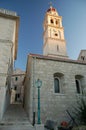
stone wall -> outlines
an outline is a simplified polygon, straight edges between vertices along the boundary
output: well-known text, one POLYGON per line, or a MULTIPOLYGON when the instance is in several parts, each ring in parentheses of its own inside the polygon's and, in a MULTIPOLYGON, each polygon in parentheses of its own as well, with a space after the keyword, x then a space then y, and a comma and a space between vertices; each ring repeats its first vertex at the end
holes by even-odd
POLYGON ((33 63, 35 62, 31 60, 33 59, 29 58, 29 60, 27 62, 26 75, 24 85, 24 89, 25 87, 24 92, 24 107, 26 111, 30 121, 32 122, 33 112, 33 87, 34 83, 33 85, 34 80, 33 82, 31 78, 33 74, 32 70, 33 68, 33 63))
POLYGON ((13 72, 12 78, 11 91, 11 103, 18 102, 22 102, 23 104, 24 92, 24 88, 23 83, 25 76, 25 72, 19 69, 15 69, 13 72))
POLYGON ((33 88, 33 80, 37 81, 35 80, 39 79, 42 80, 42 86, 40 90, 41 98, 41 119, 43 123, 48 119, 54 120, 58 122, 58 123, 63 120, 68 120, 69 118, 66 112, 67 109, 71 112, 72 107, 75 105, 76 99, 80 94, 77 94, 76 90, 75 75, 82 75, 83 77, 83 84, 82 86, 83 88, 86 87, 86 75, 85 68, 86 70, 86 65, 77 63, 60 61, 54 60, 50 60, 46 58, 47 59, 37 58, 35 60, 35 67, 34 72, 30 70, 33 69, 33 59, 34 58, 30 59, 30 57, 29 56, 29 60, 31 60, 30 65, 27 69, 28 73, 31 71, 33 73, 30 76, 30 81, 27 77, 28 75, 26 74, 26 88, 29 89, 30 93, 26 92, 28 93, 26 94, 29 99, 28 101, 29 106, 28 113, 30 113, 30 120, 34 119, 33 118, 33 112, 32 114, 33 106, 33 92, 34 90, 35 106, 34 104, 36 115, 36 122, 37 120, 37 103, 38 99, 37 98, 38 92, 36 87, 34 86, 33 88), (61 90, 60 93, 55 93, 54 90, 54 74, 58 72, 63 74, 63 78, 60 86, 61 90), (35 79, 33 79, 33 75, 35 75, 35 79), (29 97, 30 94, 30 99, 29 97))
POLYGON ((3 114, 7 107, 10 102, 10 93, 11 81, 11 77, 13 66, 12 67, 13 63, 13 62, 11 58, 11 51, 12 43, 9 42, 4 40, 4 42, 1 42, 0 40, 0 46, 1 44, 0 51, 1 54, 0 59, 0 87, 1 89, 0 94, 0 98, 1 102, 0 100, 0 105, 2 108, 0 110, 1 110, 0 113, 1 113, 0 118, 1 119, 3 114))
POLYGON ((8 106, 10 102, 10 94, 11 82, 11 78, 13 70, 13 63, 15 59, 14 55, 17 55, 13 53, 17 53, 15 51, 15 47, 17 43, 17 38, 16 31, 17 33, 16 21, 18 18, 15 13, 14 13, 10 11, 8 11, 4 9, 0 9, 0 121, 1 119, 3 115, 3 114, 8 106), (16 43, 15 40, 15 38, 16 39, 16 43), (13 14, 15 15, 12 15, 13 14), (16 38, 15 37, 16 35, 16 38))

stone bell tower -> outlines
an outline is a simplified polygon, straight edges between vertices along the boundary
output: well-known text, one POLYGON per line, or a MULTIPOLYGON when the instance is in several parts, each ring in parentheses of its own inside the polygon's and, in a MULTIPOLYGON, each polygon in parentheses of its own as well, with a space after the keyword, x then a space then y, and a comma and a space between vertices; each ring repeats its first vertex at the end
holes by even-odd
POLYGON ((58 15, 58 13, 55 8, 54 9, 51 5, 50 7, 47 11, 44 19, 44 25, 43 23, 44 31, 43 38, 44 38, 43 53, 43 55, 56 57, 63 58, 68 58, 66 50, 66 42, 64 36, 64 29, 62 25, 62 17, 58 15))

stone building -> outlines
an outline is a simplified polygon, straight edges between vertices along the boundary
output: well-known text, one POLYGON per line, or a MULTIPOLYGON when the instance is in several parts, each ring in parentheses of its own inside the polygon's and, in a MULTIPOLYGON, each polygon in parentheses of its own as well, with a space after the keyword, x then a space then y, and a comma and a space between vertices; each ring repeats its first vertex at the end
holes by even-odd
POLYGON ((0 121, 1 119, 3 115, 3 114, 8 106, 10 102, 10 96, 11 92, 10 94, 11 86, 11 77, 12 77, 14 61, 15 61, 17 57, 18 35, 19 18, 16 13, 8 10, 2 9, 0 9, 0 121))
POLYGON ((24 93, 24 88, 23 83, 25 76, 25 72, 19 69, 15 69, 13 72, 12 79, 11 92, 11 103, 17 103, 15 102, 19 103, 17 102, 22 103, 23 103, 24 93))
POLYGON ((83 61, 81 62, 85 62, 86 60, 86 50, 81 50, 79 55, 78 60, 83 61))
MULTIPOLYGON (((70 112, 73 106, 76 101, 76 97, 82 95, 82 91, 84 91, 86 87, 86 60, 81 61, 81 58, 78 58, 78 60, 73 60, 68 57, 66 49, 66 43, 64 35, 64 29, 62 25, 62 18, 58 13, 55 8, 51 7, 47 10, 47 11, 45 15, 44 22, 44 31, 43 38, 44 42, 43 47, 43 55, 33 54, 29 54, 28 56, 26 70, 26 76, 24 84, 25 86, 25 95, 24 99, 25 104, 25 108, 28 114, 30 121, 32 122, 35 115, 36 122, 37 120, 37 114, 38 110, 37 106, 38 102, 38 91, 36 87, 35 83, 39 78, 42 82, 42 85, 40 89, 40 93, 41 113, 41 122, 45 122, 49 119, 58 121, 58 123, 63 120, 68 120, 67 114, 66 112, 67 108, 70 112)), ((86 51, 82 54, 86 57, 86 51)), ((79 57, 81 57, 81 53, 79 57)))

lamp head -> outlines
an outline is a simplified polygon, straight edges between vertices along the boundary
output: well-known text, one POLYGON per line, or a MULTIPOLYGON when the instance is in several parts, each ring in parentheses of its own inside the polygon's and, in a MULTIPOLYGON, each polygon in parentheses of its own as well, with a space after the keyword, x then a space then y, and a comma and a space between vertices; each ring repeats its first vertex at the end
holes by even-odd
POLYGON ((36 87, 41 87, 42 85, 42 81, 40 79, 36 79, 38 80, 35 82, 36 87))

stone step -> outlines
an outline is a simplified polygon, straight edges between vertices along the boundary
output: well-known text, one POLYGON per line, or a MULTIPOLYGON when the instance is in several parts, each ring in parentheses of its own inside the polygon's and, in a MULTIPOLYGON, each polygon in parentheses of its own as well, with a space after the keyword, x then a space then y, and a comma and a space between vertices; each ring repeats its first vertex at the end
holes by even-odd
POLYGON ((2 120, 0 122, 0 130, 35 130, 33 126, 30 124, 28 117, 24 109, 24 107, 23 109, 21 104, 11 104, 8 108, 4 115, 2 120))
POLYGON ((30 125, 30 123, 26 122, 2 122, 1 121, 0 126, 7 125, 16 125, 14 124, 19 125, 30 125))
POLYGON ((20 125, 16 124, 18 125, 14 124, 16 125, 0 125, 0 130, 35 130, 35 128, 31 125, 20 125))

